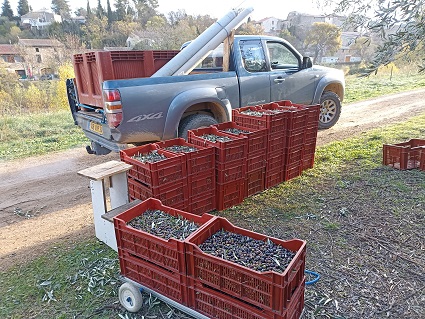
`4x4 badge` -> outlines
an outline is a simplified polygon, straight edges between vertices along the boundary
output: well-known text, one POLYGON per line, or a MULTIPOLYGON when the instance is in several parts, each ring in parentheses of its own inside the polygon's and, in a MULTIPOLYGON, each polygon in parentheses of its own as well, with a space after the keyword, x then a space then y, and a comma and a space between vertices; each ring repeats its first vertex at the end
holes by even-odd
POLYGON ((163 112, 158 112, 160 113, 153 113, 141 115, 139 115, 127 121, 128 122, 137 122, 147 120, 159 119, 163 117, 163 112))

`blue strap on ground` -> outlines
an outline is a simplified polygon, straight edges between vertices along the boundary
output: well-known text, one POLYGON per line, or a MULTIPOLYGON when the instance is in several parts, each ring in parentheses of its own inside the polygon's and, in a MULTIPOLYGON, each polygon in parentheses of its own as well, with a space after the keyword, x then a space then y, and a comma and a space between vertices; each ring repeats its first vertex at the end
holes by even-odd
POLYGON ((311 285, 312 285, 317 282, 320 278, 320 275, 317 273, 309 270, 305 270, 305 274, 311 275, 315 277, 313 280, 309 281, 308 280, 305 284, 306 286, 311 285))

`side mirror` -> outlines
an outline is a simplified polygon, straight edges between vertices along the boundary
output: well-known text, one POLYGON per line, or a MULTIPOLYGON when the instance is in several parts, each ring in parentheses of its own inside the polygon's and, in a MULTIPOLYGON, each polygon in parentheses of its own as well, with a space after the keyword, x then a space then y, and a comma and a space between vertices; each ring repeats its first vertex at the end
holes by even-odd
POLYGON ((302 68, 304 69, 311 68, 313 66, 312 61, 310 57, 303 57, 302 68))

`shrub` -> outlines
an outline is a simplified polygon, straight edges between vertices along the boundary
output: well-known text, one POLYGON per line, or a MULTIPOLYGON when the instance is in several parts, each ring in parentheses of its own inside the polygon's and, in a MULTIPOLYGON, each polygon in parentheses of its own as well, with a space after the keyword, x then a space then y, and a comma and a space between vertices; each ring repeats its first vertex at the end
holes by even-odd
POLYGON ((56 81, 56 92, 55 107, 58 109, 67 109, 68 107, 67 93, 66 86, 66 79, 70 78, 74 78, 74 72, 72 64, 68 62, 63 64, 59 67, 59 81, 56 81))

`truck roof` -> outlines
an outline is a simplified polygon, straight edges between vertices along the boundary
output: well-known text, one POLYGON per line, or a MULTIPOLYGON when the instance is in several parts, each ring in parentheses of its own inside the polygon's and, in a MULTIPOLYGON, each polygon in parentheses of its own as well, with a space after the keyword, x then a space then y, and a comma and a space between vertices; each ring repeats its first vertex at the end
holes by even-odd
MULTIPOLYGON (((275 41, 282 41, 282 40, 286 42, 286 40, 278 37, 265 35, 236 35, 234 36, 235 40, 239 40, 241 39, 245 40, 254 39, 268 40, 275 41)), ((193 40, 183 43, 180 49, 182 49, 189 45, 193 40)))

